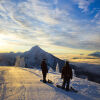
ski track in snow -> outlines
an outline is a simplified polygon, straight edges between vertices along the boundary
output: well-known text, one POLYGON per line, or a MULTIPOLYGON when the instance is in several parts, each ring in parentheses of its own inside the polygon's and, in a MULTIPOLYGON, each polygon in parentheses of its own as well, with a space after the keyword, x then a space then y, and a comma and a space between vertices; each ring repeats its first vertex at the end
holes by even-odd
MULTIPOLYGON (((40 81, 41 77, 42 79, 41 72, 41 71, 33 69, 24 68, 16 67, 8 67, 4 66, 6 67, 0 67, 0 100, 99 100, 100 96, 100 88, 96 89, 97 88, 95 85, 94 87, 89 84, 83 84, 85 83, 81 81, 77 79, 77 81, 73 80, 73 86, 75 85, 77 88, 77 85, 81 91, 81 88, 85 87, 85 89, 81 92, 77 93, 67 92, 63 90, 56 87, 55 86, 56 83, 59 82, 60 82, 60 80, 56 81, 58 80, 54 81, 53 79, 55 78, 58 79, 59 73, 58 75, 54 73, 55 76, 52 76, 52 72, 51 75, 49 72, 48 77, 48 78, 52 79, 54 82, 54 85, 50 84, 45 84, 41 82, 40 81), (91 88, 95 89, 94 94, 88 91, 87 90, 88 86, 91 90, 91 88), (95 96, 95 92, 99 93, 95 96), (80 84, 81 87, 79 87, 80 84), (80 83, 78 82, 80 81, 80 83), (92 96, 93 94, 93 98, 92 96)), ((98 86, 100 86, 99 83, 98 86)))

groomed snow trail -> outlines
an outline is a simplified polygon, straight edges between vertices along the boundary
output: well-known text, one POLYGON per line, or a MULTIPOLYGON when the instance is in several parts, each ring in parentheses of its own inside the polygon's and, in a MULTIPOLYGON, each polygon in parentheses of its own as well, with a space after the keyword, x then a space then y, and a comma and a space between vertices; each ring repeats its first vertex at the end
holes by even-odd
POLYGON ((4 66, 6 67, 0 67, 0 100, 91 100, 91 99, 80 94, 67 92, 55 87, 55 86, 49 84, 45 84, 41 82, 40 81, 40 77, 36 76, 35 74, 23 69, 24 68, 16 67, 8 67, 4 66))

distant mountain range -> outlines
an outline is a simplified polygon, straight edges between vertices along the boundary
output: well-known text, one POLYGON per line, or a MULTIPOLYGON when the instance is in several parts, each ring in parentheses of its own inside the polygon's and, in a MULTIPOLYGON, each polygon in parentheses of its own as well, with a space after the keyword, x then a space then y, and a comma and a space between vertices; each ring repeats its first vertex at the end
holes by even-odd
POLYGON ((42 60, 45 59, 46 59, 46 61, 49 67, 51 67, 54 71, 56 68, 57 62, 59 65, 59 69, 60 71, 63 66, 65 62, 64 61, 60 59, 45 51, 38 46, 35 46, 30 49, 30 50, 23 53, 16 53, 10 52, 12 53, 1 53, 0 56, 0 65, 3 66, 14 66, 16 61, 16 57, 19 56, 20 56, 20 58, 24 57, 25 65, 25 67, 30 68, 35 67, 39 68, 42 60))
POLYGON ((14 66, 15 65, 16 57, 19 55, 21 55, 21 53, 15 53, 12 52, 8 53, 0 53, 0 66, 14 66))

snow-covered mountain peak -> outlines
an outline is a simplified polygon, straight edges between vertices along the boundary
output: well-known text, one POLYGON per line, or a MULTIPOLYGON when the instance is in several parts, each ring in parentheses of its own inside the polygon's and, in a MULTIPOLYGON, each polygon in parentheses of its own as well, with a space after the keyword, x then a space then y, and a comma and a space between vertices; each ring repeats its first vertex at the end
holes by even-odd
POLYGON ((33 67, 32 66, 40 67, 41 62, 43 59, 47 59, 46 60, 48 64, 48 66, 53 67, 51 68, 56 69, 56 67, 57 61, 59 63, 60 67, 61 70, 61 66, 62 68, 64 62, 62 61, 64 60, 61 60, 49 53, 45 51, 38 46, 35 46, 33 47, 28 51, 23 53, 22 56, 23 57, 24 57, 26 67, 31 67, 29 66, 33 67))
POLYGON ((46 52, 37 45, 33 47, 28 51, 34 52, 38 52, 36 51, 42 52, 46 52))
POLYGON ((38 45, 35 46, 30 49, 32 52, 34 49, 38 49, 36 50, 41 49, 38 45))

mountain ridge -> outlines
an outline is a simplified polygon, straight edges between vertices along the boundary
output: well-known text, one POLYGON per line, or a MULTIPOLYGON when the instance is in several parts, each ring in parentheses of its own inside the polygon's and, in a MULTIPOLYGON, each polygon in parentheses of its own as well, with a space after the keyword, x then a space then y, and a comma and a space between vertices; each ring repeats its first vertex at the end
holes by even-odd
POLYGON ((17 58, 16 60, 17 56, 20 56, 20 58, 24 57, 25 63, 25 67, 29 67, 27 68, 33 67, 31 68, 35 67, 39 68, 41 63, 42 59, 46 59, 47 63, 50 68, 51 66, 54 71, 56 69, 56 65, 58 62, 59 66, 59 69, 60 71, 65 62, 62 60, 56 57, 50 53, 47 52, 41 48, 37 45, 35 46, 34 46, 30 49, 29 50, 22 53, 23 52, 18 53, 20 52, 16 53, 12 52, 13 53, 1 53, 0 56, 0 66, 14 66, 16 62, 17 58))
POLYGON ((63 65, 64 65, 64 61, 56 57, 50 53, 47 52, 42 49, 38 46, 33 46, 35 47, 32 47, 29 51, 25 52, 20 56, 23 57, 24 57, 26 63, 26 67, 31 67, 35 66, 36 67, 40 67, 41 61, 44 59, 46 59, 48 66, 53 68, 54 71, 56 68, 57 61, 60 67, 59 66, 60 71, 63 65))

